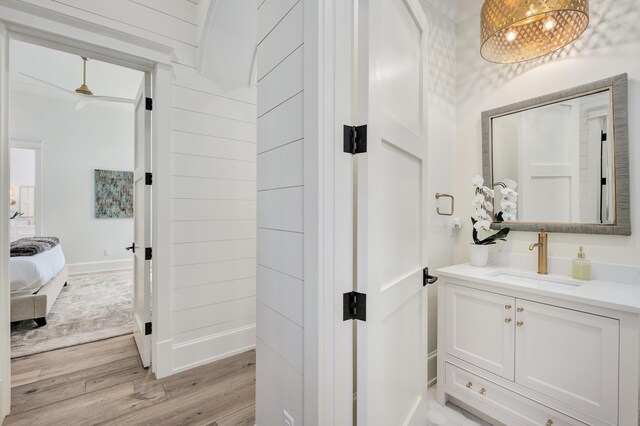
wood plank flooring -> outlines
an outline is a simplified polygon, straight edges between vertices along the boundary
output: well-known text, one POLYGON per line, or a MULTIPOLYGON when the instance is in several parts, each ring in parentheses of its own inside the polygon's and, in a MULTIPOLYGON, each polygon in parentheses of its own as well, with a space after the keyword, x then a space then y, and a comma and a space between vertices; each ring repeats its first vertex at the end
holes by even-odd
POLYGON ((11 415, 5 419, 4 425, 56 426, 81 425, 169 425, 253 426, 255 422, 255 352, 251 351, 159 380, 148 370, 141 366, 133 337, 129 335, 12 360, 12 404, 11 415))

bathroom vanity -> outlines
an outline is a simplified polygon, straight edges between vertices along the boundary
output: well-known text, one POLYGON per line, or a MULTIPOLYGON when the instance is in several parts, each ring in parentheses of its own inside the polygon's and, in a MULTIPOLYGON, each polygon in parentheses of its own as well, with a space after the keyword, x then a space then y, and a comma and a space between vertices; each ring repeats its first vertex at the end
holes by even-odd
POLYGON ((438 402, 455 401, 490 418, 510 426, 521 425, 607 425, 634 426, 638 424, 638 401, 640 353, 640 289, 639 285, 600 281, 577 281, 568 277, 547 275, 500 267, 475 268, 469 265, 458 265, 439 269, 438 318, 438 402))

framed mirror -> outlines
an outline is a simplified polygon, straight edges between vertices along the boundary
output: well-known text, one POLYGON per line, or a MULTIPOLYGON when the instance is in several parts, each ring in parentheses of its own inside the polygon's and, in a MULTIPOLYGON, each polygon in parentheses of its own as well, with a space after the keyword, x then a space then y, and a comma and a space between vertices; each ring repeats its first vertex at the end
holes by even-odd
POLYGON ((35 216, 35 188, 32 186, 21 186, 20 189, 20 210, 23 214, 22 218, 31 218, 35 216))
POLYGON ((496 191, 493 229, 508 227, 515 231, 536 231, 540 228, 553 232, 631 235, 629 191, 628 126, 628 76, 623 74, 614 77, 488 111, 482 112, 483 156, 483 172, 486 183, 496 191))

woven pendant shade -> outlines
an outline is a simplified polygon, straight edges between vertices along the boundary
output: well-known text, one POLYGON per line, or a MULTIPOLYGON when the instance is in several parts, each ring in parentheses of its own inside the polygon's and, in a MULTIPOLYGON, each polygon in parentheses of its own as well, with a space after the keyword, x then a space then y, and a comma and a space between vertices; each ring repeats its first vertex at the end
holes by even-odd
POLYGON ((589 22, 589 0, 485 0, 481 14, 481 55, 488 61, 498 63, 512 63, 526 61, 546 55, 563 47, 576 40, 584 31, 587 27, 589 22))

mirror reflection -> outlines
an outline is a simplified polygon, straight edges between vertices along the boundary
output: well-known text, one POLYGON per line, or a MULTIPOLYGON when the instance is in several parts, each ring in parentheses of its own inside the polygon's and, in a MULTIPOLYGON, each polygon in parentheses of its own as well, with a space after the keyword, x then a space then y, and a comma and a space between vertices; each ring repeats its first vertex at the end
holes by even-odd
POLYGON ((496 203, 503 207, 502 218, 505 222, 542 222, 608 224, 615 223, 615 184, 611 109, 611 90, 602 91, 492 118, 492 152, 493 180, 496 184, 496 203))
POLYGON ((22 217, 26 218, 35 216, 35 188, 31 186, 24 186, 20 188, 20 210, 23 214, 22 217))

